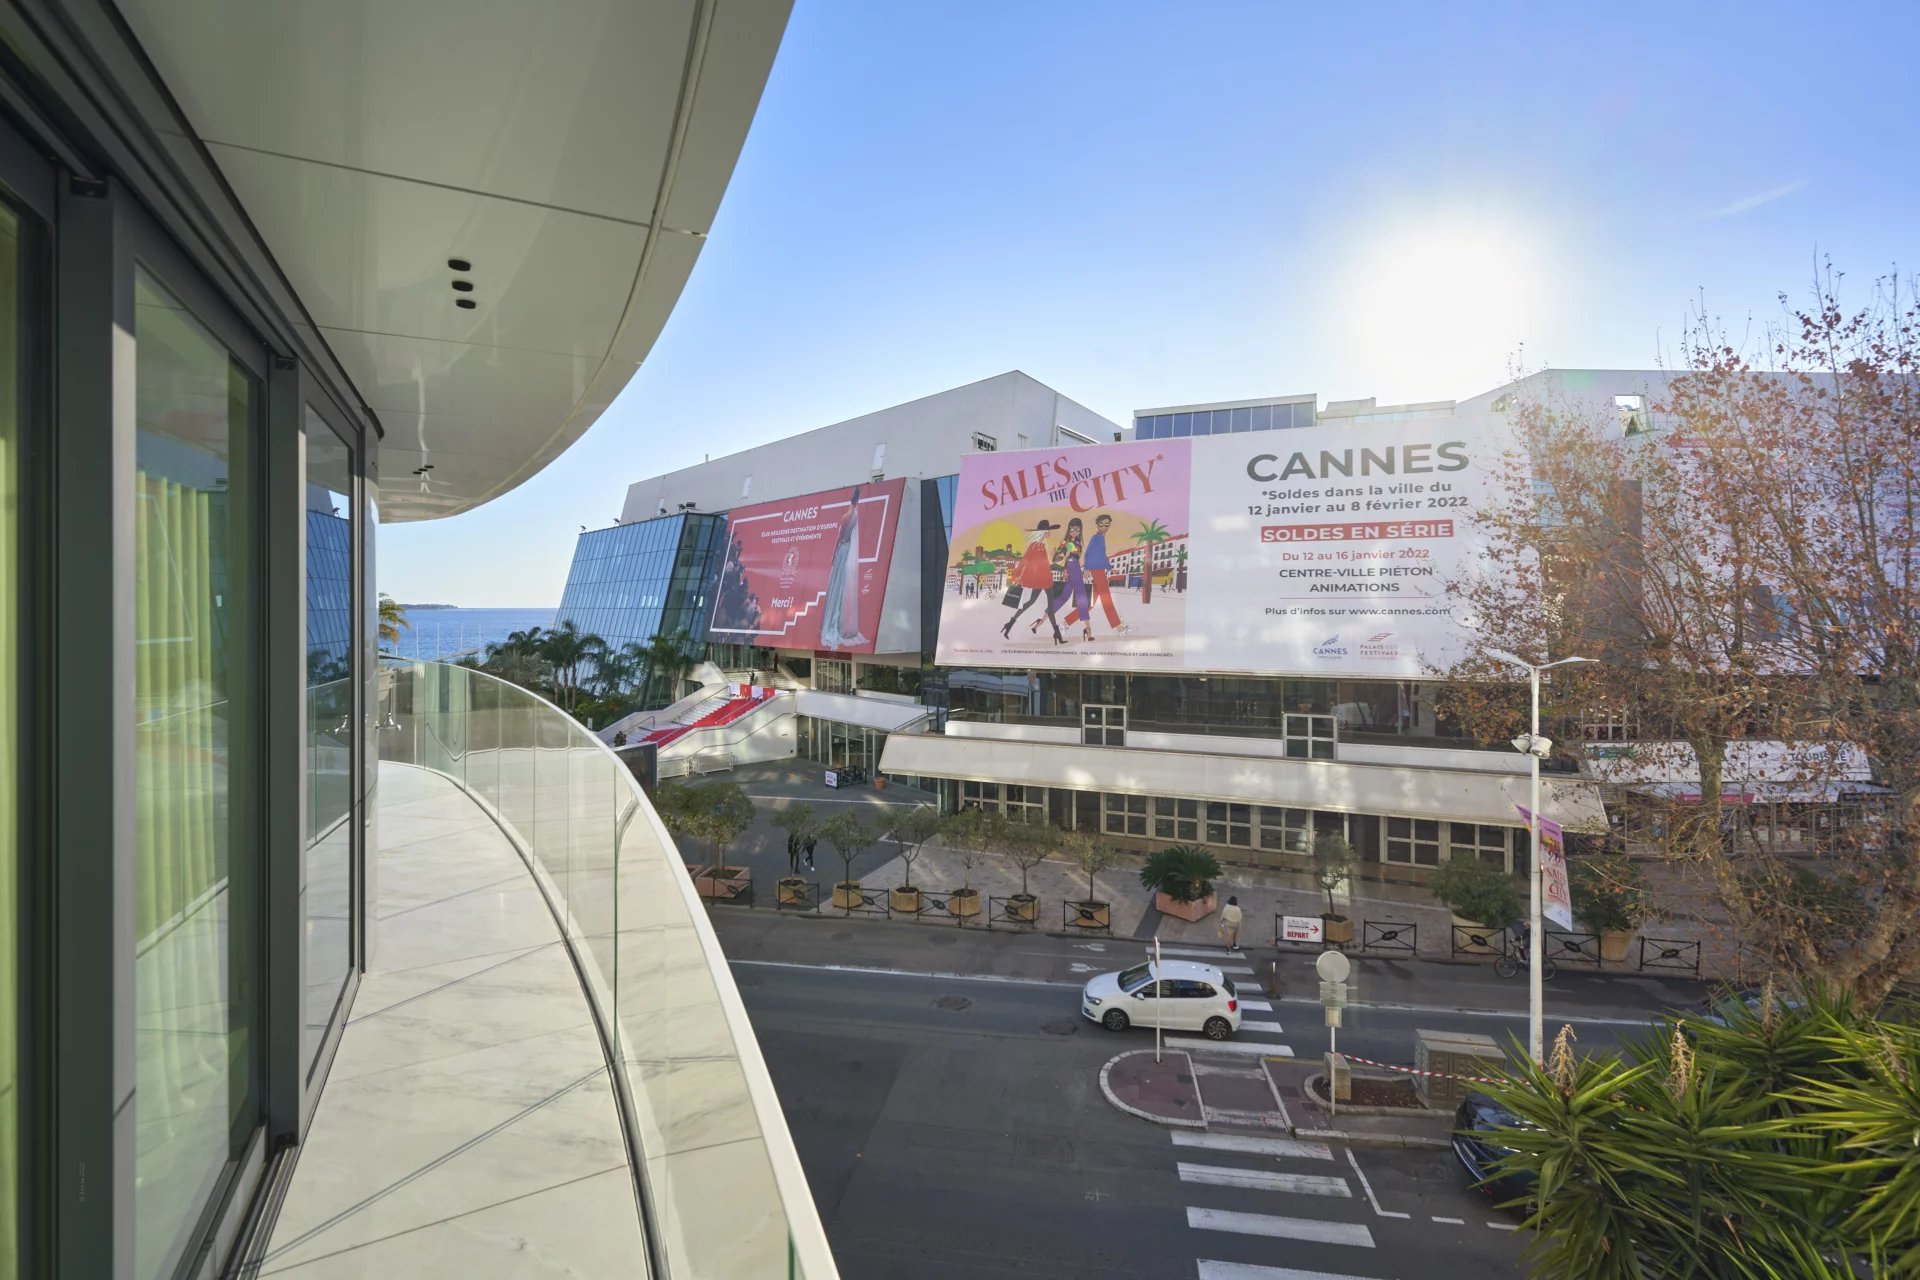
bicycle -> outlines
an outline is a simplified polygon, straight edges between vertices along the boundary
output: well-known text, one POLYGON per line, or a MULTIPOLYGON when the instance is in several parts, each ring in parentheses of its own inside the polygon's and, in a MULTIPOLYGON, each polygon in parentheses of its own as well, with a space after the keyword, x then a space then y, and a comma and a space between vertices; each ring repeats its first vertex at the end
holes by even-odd
MULTIPOLYGON (((1527 958, 1524 952, 1518 956, 1502 955, 1496 958, 1494 968, 1497 975, 1503 978, 1511 978, 1527 970, 1527 958)), ((1543 957, 1541 967, 1543 980, 1551 980, 1557 973, 1557 963, 1550 957, 1543 957)))

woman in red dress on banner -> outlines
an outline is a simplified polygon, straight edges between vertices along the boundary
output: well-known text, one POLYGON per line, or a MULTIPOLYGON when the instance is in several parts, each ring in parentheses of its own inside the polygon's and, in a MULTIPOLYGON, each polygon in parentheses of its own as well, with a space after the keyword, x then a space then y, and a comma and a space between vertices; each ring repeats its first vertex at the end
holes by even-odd
POLYGON ((1002 637, 1009 637, 1013 625, 1034 602, 1045 597, 1053 582, 1051 556, 1046 544, 1046 534, 1060 527, 1043 518, 1026 537, 1026 545, 1022 558, 1013 571, 1011 585, 1003 602, 1012 605, 1018 602, 1011 616, 1002 629, 1002 637))

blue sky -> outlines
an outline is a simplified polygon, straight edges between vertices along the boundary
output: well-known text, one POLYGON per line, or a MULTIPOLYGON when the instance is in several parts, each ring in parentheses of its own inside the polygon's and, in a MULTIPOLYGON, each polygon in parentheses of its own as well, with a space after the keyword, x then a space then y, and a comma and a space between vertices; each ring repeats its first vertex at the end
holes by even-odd
POLYGON ((1920 173, 1912 163, 1920 113, 1910 54, 1920 43, 1920 5, 1609 5, 1577 18, 1566 5, 1353 6, 800 0, 701 264, 644 368, 583 440, 533 481, 472 514, 379 532, 380 587, 401 599, 502 606, 557 604, 579 528, 610 524, 632 480, 1016 368, 1119 421, 1137 407, 1305 392, 1386 401, 1461 398, 1500 383, 1518 351, 1529 366, 1644 367, 1658 364, 1699 297, 1739 333, 1778 314, 1778 293, 1804 294, 1824 254, 1860 288, 1893 265, 1920 265, 1920 173))

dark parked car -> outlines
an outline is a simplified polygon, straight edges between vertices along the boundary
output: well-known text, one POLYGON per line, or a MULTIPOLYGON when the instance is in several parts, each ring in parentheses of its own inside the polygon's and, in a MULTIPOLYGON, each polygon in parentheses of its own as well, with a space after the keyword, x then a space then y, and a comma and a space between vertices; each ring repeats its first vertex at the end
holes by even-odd
POLYGON ((1522 1173, 1497 1174, 1494 1164, 1512 1149, 1501 1144, 1496 1136, 1484 1136, 1494 1129, 1525 1127, 1525 1122, 1484 1093, 1470 1092, 1462 1101, 1456 1113, 1452 1146, 1456 1156, 1480 1189, 1496 1201, 1505 1202, 1529 1195, 1534 1185, 1533 1175, 1522 1173))

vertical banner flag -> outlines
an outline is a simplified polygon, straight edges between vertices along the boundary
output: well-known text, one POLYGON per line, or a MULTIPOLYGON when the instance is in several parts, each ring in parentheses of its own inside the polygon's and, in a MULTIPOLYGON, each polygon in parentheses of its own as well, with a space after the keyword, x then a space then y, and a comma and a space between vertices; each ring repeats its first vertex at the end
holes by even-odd
MULTIPOLYGON (((1563 827, 1559 822, 1541 817, 1539 827, 1543 915, 1569 931, 1574 927, 1566 862, 1563 827)), ((1516 811, 1531 825, 1530 811, 1524 806, 1515 805, 1516 811)))

